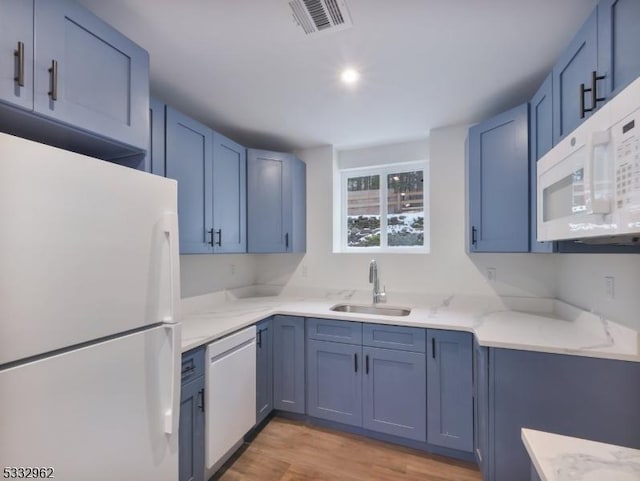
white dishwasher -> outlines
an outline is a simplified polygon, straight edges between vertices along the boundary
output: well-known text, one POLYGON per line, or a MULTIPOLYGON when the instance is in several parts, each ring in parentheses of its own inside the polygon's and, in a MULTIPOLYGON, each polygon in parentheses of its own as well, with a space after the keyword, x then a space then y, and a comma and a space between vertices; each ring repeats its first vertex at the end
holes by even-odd
POLYGON ((207 469, 211 469, 255 424, 256 420, 256 328, 253 326, 207 345, 206 380, 206 441, 205 439, 207 469))

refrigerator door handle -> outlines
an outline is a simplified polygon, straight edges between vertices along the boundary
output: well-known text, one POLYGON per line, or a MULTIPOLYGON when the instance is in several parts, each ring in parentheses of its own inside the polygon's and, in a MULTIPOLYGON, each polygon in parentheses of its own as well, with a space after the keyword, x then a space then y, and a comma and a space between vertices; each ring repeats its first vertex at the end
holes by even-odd
POLYGON ((178 431, 178 417, 180 406, 180 385, 178 381, 180 379, 181 339, 181 324, 170 324, 164 326, 171 344, 170 352, 171 358, 171 377, 169 385, 169 406, 164 413, 164 430, 165 434, 170 435, 178 431))
POLYGON ((162 273, 168 277, 168 283, 161 283, 161 291, 160 302, 162 303, 164 295, 168 304, 161 312, 160 322, 178 322, 179 318, 179 314, 177 311, 179 304, 180 283, 179 262, 178 233, 178 220, 176 212, 165 212, 160 220, 161 228, 167 247, 164 251, 168 261, 168 269, 162 273), (167 289, 166 295, 161 292, 167 289))

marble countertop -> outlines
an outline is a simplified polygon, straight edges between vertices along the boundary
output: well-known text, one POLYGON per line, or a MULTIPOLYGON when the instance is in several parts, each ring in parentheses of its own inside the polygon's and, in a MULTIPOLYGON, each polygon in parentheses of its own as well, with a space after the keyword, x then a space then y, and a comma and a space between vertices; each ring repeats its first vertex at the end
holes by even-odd
POLYGON ((411 313, 405 317, 335 312, 330 308, 340 303, 369 305, 371 293, 362 291, 282 290, 269 286, 252 286, 182 299, 182 348, 184 352, 222 337, 275 314, 336 319, 417 327, 466 331, 473 333, 481 346, 486 346, 633 361, 640 362, 640 333, 601 317, 553 299, 502 297, 436 296, 389 293, 387 306, 411 307, 411 313))
POLYGON ((546 481, 640 481, 640 450, 628 448, 581 439, 522 428, 522 439, 540 479, 546 481))

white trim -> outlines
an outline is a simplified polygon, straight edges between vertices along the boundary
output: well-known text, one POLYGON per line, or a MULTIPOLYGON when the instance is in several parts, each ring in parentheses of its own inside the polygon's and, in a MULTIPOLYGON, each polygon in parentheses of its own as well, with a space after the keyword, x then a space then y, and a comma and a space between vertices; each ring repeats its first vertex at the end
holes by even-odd
POLYGON ((381 165, 343 169, 338 169, 334 161, 334 223, 333 248, 334 253, 362 253, 366 254, 379 253, 400 253, 404 254, 429 253, 430 249, 429 182, 429 164, 427 160, 391 163, 381 165), (387 206, 386 202, 388 189, 387 182, 387 176, 392 173, 414 171, 421 170, 423 174, 424 244, 420 246, 387 246, 388 238, 381 233, 387 232, 387 206), (380 196, 380 247, 348 247, 347 242, 347 208, 348 188, 347 179, 362 176, 379 176, 380 196), (339 209, 335 208, 339 202, 339 209))

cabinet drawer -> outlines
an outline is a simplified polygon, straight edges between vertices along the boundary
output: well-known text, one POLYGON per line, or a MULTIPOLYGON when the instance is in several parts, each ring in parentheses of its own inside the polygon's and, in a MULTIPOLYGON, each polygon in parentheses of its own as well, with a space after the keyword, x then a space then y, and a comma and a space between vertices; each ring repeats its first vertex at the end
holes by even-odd
POLYGON ((424 353, 426 350, 426 330, 421 328, 385 325, 381 324, 363 324, 363 345, 368 346, 424 353))
POLYGON ((307 327, 307 337, 310 339, 321 340, 351 344, 362 344, 362 324, 357 322, 311 318, 308 318, 306 323, 307 327))
POLYGON ((204 375, 204 367, 205 353, 204 348, 198 348, 182 355, 181 378, 181 382, 184 383, 204 375))

